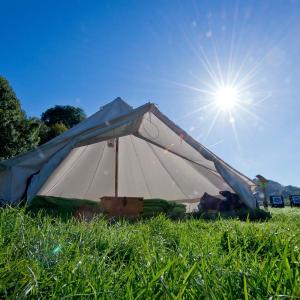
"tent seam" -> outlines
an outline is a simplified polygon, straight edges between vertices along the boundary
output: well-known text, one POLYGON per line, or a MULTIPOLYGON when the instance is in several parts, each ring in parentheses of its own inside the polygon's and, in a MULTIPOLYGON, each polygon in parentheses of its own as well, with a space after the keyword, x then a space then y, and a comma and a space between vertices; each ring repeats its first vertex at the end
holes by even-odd
POLYGON ((142 166, 140 159, 138 154, 134 143, 132 139, 132 137, 130 134, 130 139, 133 146, 134 151, 136 155, 137 159, 139 163, 140 169, 142 171, 143 177, 144 178, 146 187, 150 196, 153 197, 147 182, 142 166))
MULTIPOLYGON (((168 149, 169 152, 185 160, 198 165, 199 166, 204 168, 212 172, 216 175, 218 175, 218 174, 222 177, 218 172, 195 161, 187 158, 186 156, 182 155, 179 154, 172 150, 168 149)), ((147 142, 148 143, 153 144, 153 145, 165 150, 165 147, 145 137, 138 133, 136 136, 141 139, 147 142)), ((189 143, 188 145, 194 149, 189 143)))
POLYGON ((98 160, 97 165, 94 172, 92 179, 87 189, 84 193, 83 196, 87 196, 86 195, 94 182, 95 177, 97 173, 98 169, 103 157, 105 149, 106 149, 106 145, 104 141, 104 146, 101 156, 100 154, 100 158, 98 160))
POLYGON ((184 140, 197 151, 204 150, 206 151, 217 160, 221 162, 226 166, 234 171, 242 177, 244 177, 243 180, 247 179, 249 181, 254 185, 256 184, 250 178, 243 174, 227 163, 208 149, 202 145, 188 134, 182 129, 173 122, 167 117, 163 114, 155 107, 152 111, 155 116, 162 121, 166 121, 165 124, 178 135, 178 131, 182 133, 192 141, 187 141, 185 138, 184 140), (196 149, 199 147, 201 149, 196 149), (197 147, 194 146, 196 145, 197 147))
MULTIPOLYGON (((67 173, 71 171, 80 160, 83 154, 87 149, 88 145, 80 154, 77 160, 74 161, 70 167, 71 168, 69 168, 63 173, 52 187, 48 190, 47 191, 46 193, 48 193, 56 187, 60 182, 61 178, 65 176, 67 173)), ((60 164, 69 156, 66 156, 64 160, 56 167, 54 171, 60 166, 60 164)), ((47 181, 49 178, 48 176, 47 181)))
POLYGON ((189 198, 189 197, 182 189, 171 174, 170 173, 163 162, 162 161, 156 153, 153 148, 152 144, 148 143, 147 144, 150 148, 154 154, 160 162, 164 169, 172 180, 173 180, 176 185, 182 193, 183 195, 187 197, 188 200, 189 198))

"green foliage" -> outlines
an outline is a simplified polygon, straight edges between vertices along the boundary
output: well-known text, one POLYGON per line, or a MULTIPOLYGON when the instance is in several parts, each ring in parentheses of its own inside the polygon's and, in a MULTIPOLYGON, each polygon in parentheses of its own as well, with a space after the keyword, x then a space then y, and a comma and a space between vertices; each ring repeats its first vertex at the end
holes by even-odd
POLYGON ((146 217, 152 217, 163 213, 172 218, 184 218, 185 216, 186 208, 184 204, 182 204, 157 198, 153 198, 151 199, 145 199, 144 202, 144 207, 143 216, 146 217))
POLYGON ((53 125, 49 127, 42 121, 40 119, 39 124, 40 124, 39 135, 40 140, 39 145, 41 145, 45 143, 59 135, 64 132, 68 130, 68 128, 62 123, 58 123, 53 125))
POLYGON ((47 126, 51 127, 55 125, 56 124, 64 124, 68 129, 79 123, 85 119, 86 117, 85 113, 84 113, 83 109, 79 108, 80 107, 66 106, 56 105, 55 107, 47 109, 42 115, 41 119, 47 126))
POLYGON ((38 118, 39 128, 39 139, 40 137, 39 145, 41 145, 45 143, 49 140, 49 133, 50 129, 44 122, 39 119, 38 118))
POLYGON ((9 83, 4 77, 0 76, 0 157, 0 161, 7 159, 28 151, 39 145, 43 144, 77 124, 86 118, 84 111, 80 108, 71 106, 56 106, 45 111, 42 115, 41 120, 37 118, 27 118, 25 112, 21 109, 21 105, 9 83))
POLYGON ((41 121, 40 131, 39 135, 40 139, 40 145, 45 143, 59 135, 80 122, 86 118, 84 111, 80 108, 71 106, 62 106, 56 105, 56 106, 47 110, 42 114, 41 121))
POLYGON ((276 299, 283 298, 296 300, 300 292, 300 209, 271 209, 272 217, 268 222, 243 222, 236 220, 223 220, 209 221, 193 219, 175 222, 163 216, 132 222, 121 220, 113 224, 102 218, 96 219, 90 223, 80 222, 73 219, 66 221, 48 216, 42 212, 33 217, 22 209, 8 209, 0 209, 0 298, 73 299, 276 299))
POLYGON ((47 137, 48 140, 50 140, 64 132, 68 130, 68 128, 62 123, 57 123, 53 125, 49 128, 49 129, 47 137))
POLYGON ((78 208, 83 207, 89 207, 100 213, 100 208, 97 202, 86 199, 64 198, 61 197, 45 196, 38 195, 32 199, 31 205, 28 208, 28 212, 34 214, 38 213, 41 209, 45 215, 50 215, 53 217, 57 217, 66 220, 72 217, 78 208))
POLYGON ((27 118, 25 112, 21 109, 21 105, 9 83, 4 77, 0 76, 0 150, 0 160, 8 159, 18 154, 28 151, 37 146, 39 139, 38 132, 39 134, 39 125, 35 118, 29 119, 27 118))

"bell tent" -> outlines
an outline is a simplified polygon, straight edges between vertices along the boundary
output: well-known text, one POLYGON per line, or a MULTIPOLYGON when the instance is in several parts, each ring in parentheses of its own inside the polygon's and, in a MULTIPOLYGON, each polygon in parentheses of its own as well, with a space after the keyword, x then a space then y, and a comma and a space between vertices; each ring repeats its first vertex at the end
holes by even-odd
POLYGON ((114 196, 156 198, 161 198, 193 205, 206 192, 214 196, 225 190, 237 193, 245 204, 250 208, 255 208, 256 202, 253 196, 254 182, 227 164, 202 145, 196 141, 159 111, 157 107, 151 102, 134 109, 119 97, 110 103, 104 106, 96 113, 79 124, 43 145, 27 153, 18 156, 12 159, 0 162, 0 198, 3 203, 16 204, 24 198, 30 203, 36 195, 41 195, 67 198, 84 199, 99 201, 102 196, 114 196))

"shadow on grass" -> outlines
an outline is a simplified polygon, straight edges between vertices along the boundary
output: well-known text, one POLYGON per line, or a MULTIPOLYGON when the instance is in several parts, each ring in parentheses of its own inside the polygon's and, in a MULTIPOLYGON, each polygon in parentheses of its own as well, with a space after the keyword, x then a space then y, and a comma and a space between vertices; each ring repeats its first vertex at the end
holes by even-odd
MULTIPOLYGON (((59 219, 64 222, 74 218, 78 220, 87 221, 98 218, 105 218, 111 224, 113 224, 124 221, 128 223, 136 223, 145 220, 145 221, 162 215, 173 221, 182 221, 194 219, 199 219, 209 221, 214 221, 222 219, 235 219, 243 221, 258 221, 256 222, 268 221, 272 217, 270 212, 258 208, 256 209, 248 209, 244 208, 239 210, 220 212, 209 212, 201 211, 190 213, 170 213, 166 212, 155 213, 152 215, 142 216, 135 218, 118 217, 110 218, 104 216, 99 208, 94 203, 90 203, 84 200, 69 201, 69 198, 62 203, 60 203, 53 197, 47 197, 47 201, 45 201, 45 197, 41 197, 41 199, 37 198, 33 205, 29 205, 23 204, 18 206, 25 208, 26 213, 32 217, 41 216, 49 217, 55 219, 59 219), (93 207, 95 210, 95 216, 87 220, 84 216, 80 217, 80 216, 75 217, 77 209, 83 204, 89 204, 85 207, 93 207)), ((8 209, 11 206, 7 206, 8 209)))
POLYGON ((210 220, 229 219, 237 219, 243 221, 259 221, 257 222, 265 221, 269 220, 272 217, 270 212, 258 208, 256 209, 244 209, 231 211, 219 212, 207 212, 201 211, 193 213, 190 214, 190 217, 196 219, 210 220))
MULTIPOLYGON (((109 218, 100 213, 101 214, 96 215, 96 218, 104 218, 112 225, 123 221, 132 224, 137 223, 142 221, 146 221, 159 216, 162 215, 175 222, 180 221, 188 221, 192 219, 210 221, 215 221, 223 219, 234 219, 242 221, 261 222, 268 221, 272 217, 270 212, 260 209, 251 210, 249 209, 238 210, 240 211, 218 212, 202 212, 188 213, 184 215, 178 215, 162 213, 151 216, 146 217, 142 216, 135 218, 117 217, 109 218)), ((67 221, 74 218, 74 211, 67 210, 62 208, 58 206, 50 206, 48 207, 27 207, 25 211, 33 217, 39 214, 50 217, 54 218, 58 218, 62 221, 67 221)), ((83 218, 77 220, 87 221, 83 218)))

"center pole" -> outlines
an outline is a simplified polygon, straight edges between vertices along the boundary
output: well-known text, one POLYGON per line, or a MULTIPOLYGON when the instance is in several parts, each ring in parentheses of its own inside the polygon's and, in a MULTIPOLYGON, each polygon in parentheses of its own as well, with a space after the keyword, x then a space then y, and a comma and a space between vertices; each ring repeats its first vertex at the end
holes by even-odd
POLYGON ((116 143, 115 160, 115 197, 118 197, 118 160, 119 154, 118 156, 119 148, 119 138, 116 138, 116 143))

